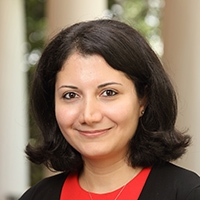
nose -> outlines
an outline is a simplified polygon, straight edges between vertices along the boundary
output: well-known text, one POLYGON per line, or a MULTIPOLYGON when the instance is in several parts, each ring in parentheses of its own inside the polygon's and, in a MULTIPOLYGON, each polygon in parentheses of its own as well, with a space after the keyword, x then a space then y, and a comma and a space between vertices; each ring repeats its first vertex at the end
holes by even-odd
POLYGON ((81 124, 84 124, 91 125, 95 123, 97 123, 101 121, 103 116, 102 113, 101 107, 100 104, 96 98, 92 98, 94 99, 88 99, 83 101, 82 110, 80 114, 79 120, 81 124))

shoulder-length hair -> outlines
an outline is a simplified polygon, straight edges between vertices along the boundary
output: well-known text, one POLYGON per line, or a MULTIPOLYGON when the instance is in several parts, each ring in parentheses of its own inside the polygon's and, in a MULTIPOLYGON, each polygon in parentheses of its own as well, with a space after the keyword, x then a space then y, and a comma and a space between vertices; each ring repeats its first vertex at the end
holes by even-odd
POLYGON ((190 137, 181 133, 175 129, 175 124, 177 113, 177 102, 175 93, 172 85, 159 59, 142 36, 136 30, 122 22, 111 20, 95 20, 91 21, 78 23, 63 30, 55 37, 51 41, 46 47, 40 59, 36 69, 32 87, 31 101, 32 109, 41 132, 42 140, 39 144, 35 146, 27 145, 26 150, 29 159, 33 162, 39 164, 43 163, 48 167, 58 171, 79 171, 83 166, 83 162, 80 153, 75 150, 66 140, 63 136, 58 126, 55 115, 55 104, 54 97, 56 76, 69 56, 75 52, 79 52, 83 55, 92 55, 96 54, 101 55, 112 68, 124 72, 134 83, 139 98, 145 97, 147 101, 146 107, 144 115, 140 119, 136 132, 130 141, 129 150, 127 154, 129 163, 133 166, 138 166, 147 167, 163 161, 169 161, 177 159, 183 154, 190 141, 190 137))

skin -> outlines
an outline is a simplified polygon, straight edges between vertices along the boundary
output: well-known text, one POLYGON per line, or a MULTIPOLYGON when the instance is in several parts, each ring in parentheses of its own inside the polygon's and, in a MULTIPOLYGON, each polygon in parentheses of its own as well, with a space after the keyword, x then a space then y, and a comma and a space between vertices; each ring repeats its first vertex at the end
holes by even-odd
POLYGON ((114 69, 106 63, 103 57, 98 55, 84 56, 78 53, 73 53, 65 62, 60 72, 58 72, 55 87, 55 113, 58 124, 63 135, 66 139, 82 156, 84 163, 84 168, 82 173, 79 178, 80 186, 93 192, 101 193, 108 192, 120 187, 133 178, 141 169, 137 168, 133 168, 127 164, 126 158, 129 141, 133 136, 137 127, 138 121, 141 116, 141 112, 144 108, 144 100, 138 98, 133 82, 125 76, 125 74, 114 69))

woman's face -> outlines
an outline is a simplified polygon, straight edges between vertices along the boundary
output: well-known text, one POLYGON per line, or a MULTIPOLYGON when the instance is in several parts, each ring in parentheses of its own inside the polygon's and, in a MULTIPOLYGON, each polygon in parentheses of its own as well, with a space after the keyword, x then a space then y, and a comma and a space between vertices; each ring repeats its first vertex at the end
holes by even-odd
POLYGON ((104 58, 98 55, 93 55, 83 56, 77 53, 73 53, 65 62, 60 72, 58 72, 55 88, 55 111, 58 124, 63 135, 66 139, 84 158, 97 159, 120 157, 124 156, 127 152, 128 144, 130 140, 133 136, 136 130, 141 112, 144 108, 143 101, 138 98, 136 92, 134 84, 121 72, 114 69, 108 65, 104 58))

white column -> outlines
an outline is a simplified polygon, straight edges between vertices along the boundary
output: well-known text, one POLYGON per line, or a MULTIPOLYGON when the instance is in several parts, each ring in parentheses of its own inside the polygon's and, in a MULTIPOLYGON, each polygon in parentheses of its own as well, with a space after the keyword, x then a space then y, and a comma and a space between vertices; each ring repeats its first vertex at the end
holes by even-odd
POLYGON ((1 0, 0 3, 0 97, 0 169, 0 200, 6 199, 10 196, 17 197, 28 187, 28 168, 25 157, 24 150, 28 135, 27 131, 26 88, 26 77, 24 57, 24 47, 25 49, 24 36, 24 4, 23 0, 1 0))
POLYGON ((61 29, 70 25, 77 22, 82 21, 93 19, 97 19, 102 17, 104 12, 107 8, 107 0, 55 0, 47 0, 47 10, 46 8, 47 14, 47 27, 48 35, 50 35, 50 37, 56 33, 61 29))
POLYGON ((166 0, 166 5, 164 11, 163 31, 164 41, 164 61, 168 68, 169 72, 172 77, 178 92, 179 108, 179 113, 178 120, 177 124, 179 128, 183 130, 188 128, 189 129, 187 133, 192 136, 192 143, 188 150, 187 154, 183 158, 178 161, 178 164, 187 168, 195 171, 200 175, 200 157, 199 159, 200 151, 200 22, 199 24, 200 14, 199 10, 200 6, 200 0, 166 0))

